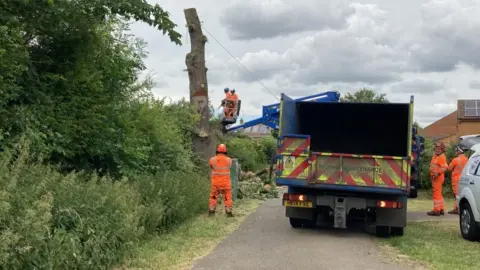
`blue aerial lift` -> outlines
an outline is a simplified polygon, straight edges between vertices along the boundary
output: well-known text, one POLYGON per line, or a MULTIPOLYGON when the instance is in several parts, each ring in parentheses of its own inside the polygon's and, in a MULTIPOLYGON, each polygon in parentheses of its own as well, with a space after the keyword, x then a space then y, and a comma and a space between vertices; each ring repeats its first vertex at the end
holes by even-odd
MULTIPOLYGON (((223 119, 222 124, 224 133, 232 132, 262 124, 275 130, 279 130, 280 107, 280 103, 277 103, 268 105, 262 107, 262 117, 232 127, 230 126, 236 122, 236 116, 234 122, 223 119)), ((421 155, 424 151, 424 146, 425 138, 419 135, 416 127, 413 127, 412 137, 412 155, 410 192, 409 195, 410 198, 416 198, 419 186, 419 180, 421 172, 420 159, 421 155)), ((337 91, 329 91, 295 99, 295 101, 322 102, 339 102, 340 98, 340 93, 337 91)))
MULTIPOLYGON (((279 125, 279 121, 280 103, 276 103, 268 105, 262 107, 262 117, 246 122, 242 124, 231 127, 226 125, 233 123, 224 122, 224 130, 223 128, 224 133, 232 132, 262 124, 271 128, 278 131, 279 125)), ((340 93, 337 91, 328 91, 326 92, 312 95, 296 99, 296 101, 324 102, 338 102, 340 99, 340 93)))

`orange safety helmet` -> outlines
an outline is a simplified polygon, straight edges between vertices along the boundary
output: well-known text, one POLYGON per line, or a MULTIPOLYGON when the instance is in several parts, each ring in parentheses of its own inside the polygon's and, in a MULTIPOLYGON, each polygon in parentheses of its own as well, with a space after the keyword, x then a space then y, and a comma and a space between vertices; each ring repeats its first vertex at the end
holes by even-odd
POLYGON ((219 144, 217 147, 216 152, 219 153, 226 153, 227 151, 226 145, 224 144, 219 144))

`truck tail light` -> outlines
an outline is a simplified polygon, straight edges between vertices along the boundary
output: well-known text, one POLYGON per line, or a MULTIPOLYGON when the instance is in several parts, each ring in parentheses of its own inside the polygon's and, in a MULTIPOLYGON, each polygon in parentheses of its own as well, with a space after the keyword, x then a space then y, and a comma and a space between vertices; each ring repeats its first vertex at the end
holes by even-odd
POLYGON ((397 209, 402 208, 402 204, 401 202, 389 201, 385 201, 381 200, 383 201, 377 201, 377 207, 382 208, 395 208, 397 209))
POLYGON ((284 193, 283 196, 283 200, 294 201, 307 201, 307 196, 302 194, 292 194, 284 193))

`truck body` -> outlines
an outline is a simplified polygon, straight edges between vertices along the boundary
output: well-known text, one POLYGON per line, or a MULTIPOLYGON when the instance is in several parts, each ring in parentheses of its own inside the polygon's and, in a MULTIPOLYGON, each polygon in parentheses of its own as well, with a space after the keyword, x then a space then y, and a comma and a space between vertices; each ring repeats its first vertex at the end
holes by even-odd
POLYGON ((282 93, 280 105, 280 118, 279 135, 277 144, 276 181, 278 185, 288 186, 288 192, 283 195, 283 204, 286 208, 286 215, 290 220, 290 224, 295 227, 329 224, 337 228, 347 228, 347 224, 356 220, 375 228, 378 235, 386 236, 391 234, 402 235, 406 222, 407 198, 410 191, 410 180, 412 157, 412 139, 416 136, 412 134, 413 116, 413 95, 409 103, 380 103, 318 102, 296 101, 282 93))

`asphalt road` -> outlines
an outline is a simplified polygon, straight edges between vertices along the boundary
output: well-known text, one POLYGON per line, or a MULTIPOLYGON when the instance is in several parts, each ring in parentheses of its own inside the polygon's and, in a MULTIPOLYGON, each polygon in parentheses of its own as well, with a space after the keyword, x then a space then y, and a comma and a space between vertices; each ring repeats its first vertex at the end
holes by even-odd
POLYGON ((322 229, 294 229, 290 227, 288 220, 284 214, 284 209, 279 199, 265 201, 256 211, 247 217, 242 225, 222 242, 216 248, 212 253, 194 263, 192 270, 201 270, 246 269, 250 270, 263 269, 303 269, 362 270, 370 269, 375 270, 390 270, 413 269, 391 262, 383 256, 372 236, 364 232, 358 232, 346 230, 322 229))

